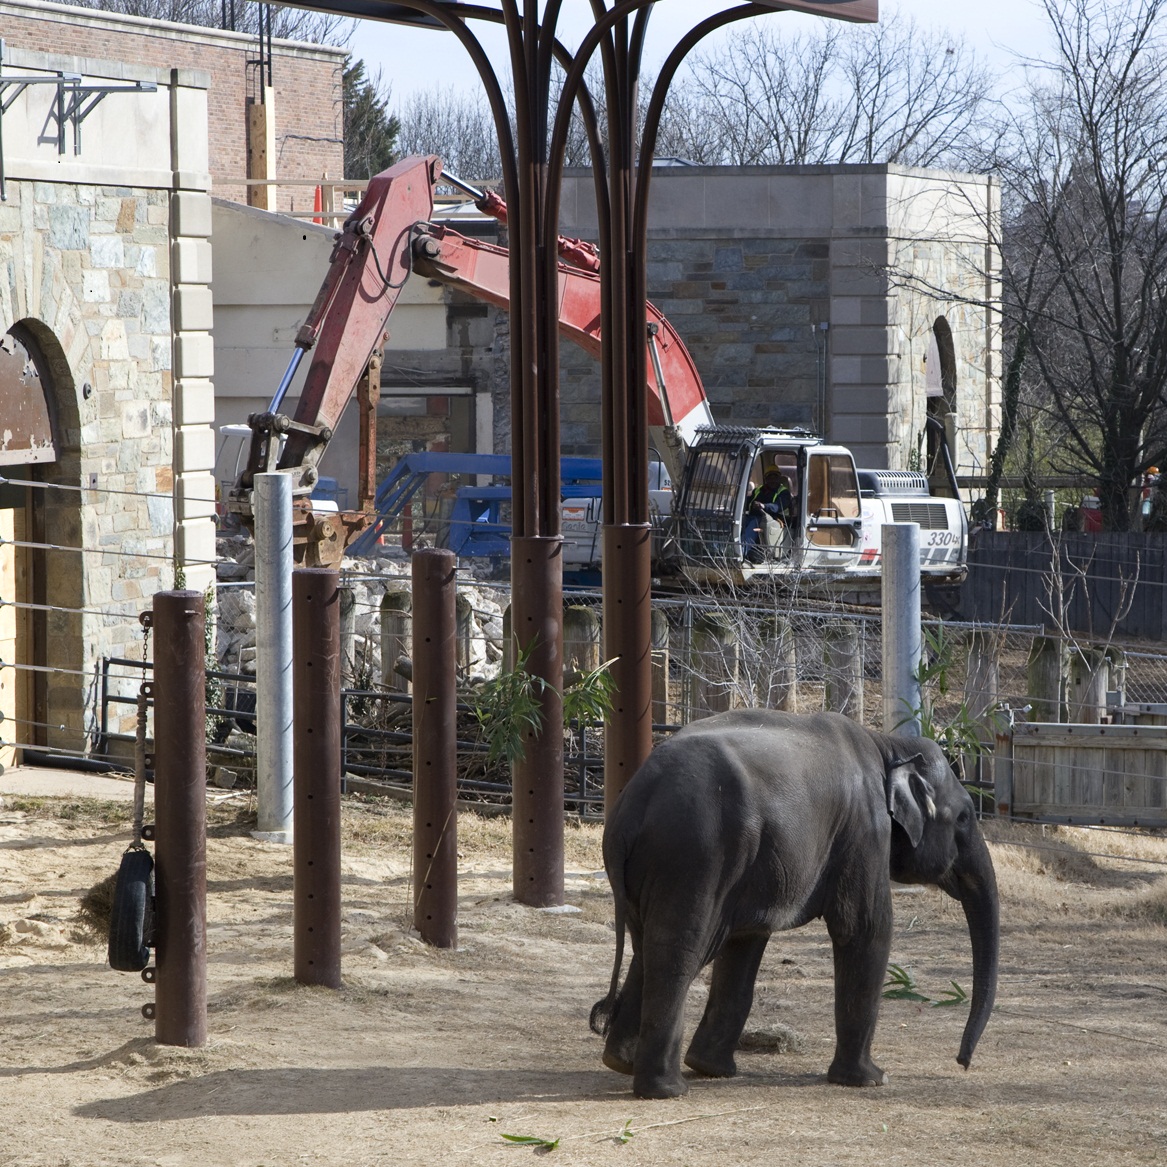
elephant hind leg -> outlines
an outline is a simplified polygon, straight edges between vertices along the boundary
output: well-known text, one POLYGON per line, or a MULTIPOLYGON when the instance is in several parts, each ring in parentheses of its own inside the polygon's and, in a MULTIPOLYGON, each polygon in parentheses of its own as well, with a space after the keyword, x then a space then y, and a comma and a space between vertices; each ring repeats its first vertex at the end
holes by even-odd
POLYGON ((681 1050, 685 1001, 690 985, 700 969, 701 962, 697 947, 683 947, 670 943, 645 944, 643 952, 644 966, 639 1035, 634 1062, 633 1091, 638 1097, 653 1099, 678 1097, 688 1092, 688 1086, 681 1074, 681 1050))
POLYGON ((755 980, 769 938, 768 934, 756 934, 730 938, 714 960, 709 996, 703 1017, 685 1056, 685 1064, 698 1073, 708 1077, 727 1077, 735 1075, 737 1071, 734 1053, 752 1007, 755 980))
POLYGON ((625 981, 616 998, 607 1024, 605 1046, 602 1058, 604 1064, 614 1071, 629 1075, 633 1074, 641 1016, 641 1006, 643 983, 643 965, 638 954, 634 952, 625 981))

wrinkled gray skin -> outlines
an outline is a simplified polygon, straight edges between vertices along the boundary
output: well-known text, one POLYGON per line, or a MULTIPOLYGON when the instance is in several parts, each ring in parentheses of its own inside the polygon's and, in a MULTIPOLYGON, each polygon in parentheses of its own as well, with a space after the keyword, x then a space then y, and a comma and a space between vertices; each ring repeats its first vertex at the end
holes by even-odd
POLYGON ((957 1061, 966 1068, 994 1003, 998 958, 998 902, 994 870, 970 801, 934 741, 875 733, 839 714, 799 715, 757 709, 721 714, 692 724, 655 749, 619 797, 604 831, 604 862, 615 897, 617 948, 610 994, 592 1010, 592 1028, 607 1035, 603 1060, 609 1068, 632 1075, 634 1093, 645 1098, 673 1097, 688 1090, 681 1073, 683 1006, 689 986, 703 965, 714 963, 707 1007, 683 1061, 700 1075, 719 1077, 736 1073, 734 1053, 751 1008, 755 978, 770 934, 824 918, 834 951, 836 1048, 827 1076, 832 1083, 859 1086, 885 1084, 887 1075, 870 1058, 888 960, 892 927, 890 880, 935 885, 962 902, 973 950, 973 995, 957 1061), (618 988, 626 925, 634 954, 623 986, 618 988))

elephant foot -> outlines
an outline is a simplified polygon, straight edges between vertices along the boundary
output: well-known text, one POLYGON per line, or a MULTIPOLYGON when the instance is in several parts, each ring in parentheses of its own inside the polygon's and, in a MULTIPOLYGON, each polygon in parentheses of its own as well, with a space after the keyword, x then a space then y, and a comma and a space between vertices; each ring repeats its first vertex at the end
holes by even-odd
POLYGON ((638 1044, 638 1036, 635 1032, 622 1035, 611 1031, 606 1041, 602 1057, 604 1065, 620 1074, 633 1075, 635 1057, 638 1044))
POLYGON ((737 1072, 736 1064, 732 1054, 724 1057, 698 1052, 690 1049, 684 1057, 685 1065, 701 1076, 715 1078, 723 1078, 736 1076, 737 1072))
POLYGON ((888 1075, 870 1059, 866 1059, 859 1063, 845 1062, 835 1059, 828 1071, 828 1082, 832 1084, 856 1087, 882 1086, 888 1084, 888 1075))
POLYGON ((689 1091, 689 1084, 679 1075, 656 1074, 652 1075, 639 1073, 634 1076, 633 1092, 637 1097, 645 1099, 666 1099, 684 1096, 689 1091))

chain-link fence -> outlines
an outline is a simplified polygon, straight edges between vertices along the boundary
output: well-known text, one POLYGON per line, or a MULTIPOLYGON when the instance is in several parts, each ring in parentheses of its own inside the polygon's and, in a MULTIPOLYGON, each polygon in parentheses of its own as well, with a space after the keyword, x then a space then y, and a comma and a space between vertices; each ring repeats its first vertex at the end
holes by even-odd
MULTIPOLYGON (((137 691, 149 670, 150 645, 138 619, 155 591, 182 584, 166 547, 168 496, 153 493, 127 500, 152 537, 136 536, 54 542, 11 521, 0 528, 0 761, 24 758, 89 766, 126 765, 131 758, 137 691)), ((875 730, 884 728, 880 613, 771 587, 733 592, 660 596, 652 610, 653 724, 658 735, 722 709, 765 706, 806 713, 827 709, 845 712, 875 730)), ((966 759, 969 779, 991 789, 994 768, 977 760, 997 753, 1013 722, 1167 724, 1167 655, 1152 645, 1051 635, 1043 626, 925 620, 921 709, 909 712, 966 759)), ((407 791, 411 772, 409 558, 391 545, 367 560, 347 561, 343 576, 342 633, 346 772, 353 783, 377 783, 407 791)), ((219 542, 218 584, 209 597, 208 744, 219 780, 246 782, 254 767, 256 632, 249 540, 238 535, 219 542)), ((462 700, 459 739, 464 795, 503 806, 509 799, 508 766, 490 761, 475 711, 480 688, 508 667, 507 584, 459 572, 457 660, 462 700)), ((602 665, 601 596, 573 591, 565 599, 565 686, 602 665)), ((602 804, 602 731, 596 725, 566 726, 569 805, 591 814, 602 804)), ((9 479, 3 485, 47 496, 61 487, 9 479)))

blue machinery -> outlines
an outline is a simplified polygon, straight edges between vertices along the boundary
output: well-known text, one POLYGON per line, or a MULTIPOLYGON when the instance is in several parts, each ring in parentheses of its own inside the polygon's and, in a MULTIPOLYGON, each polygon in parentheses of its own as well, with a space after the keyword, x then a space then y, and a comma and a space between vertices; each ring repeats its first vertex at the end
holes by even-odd
MULTIPOLYGON (((510 455, 421 452, 404 456, 379 486, 374 502, 376 517, 366 531, 352 544, 349 553, 355 556, 370 555, 376 542, 389 524, 400 517, 431 474, 461 475, 474 478, 509 479, 511 472, 510 455)), ((449 528, 441 543, 460 557, 507 557, 510 553, 511 529, 508 512, 504 512, 513 493, 510 484, 478 485, 469 482, 456 488, 452 511, 443 521, 449 528)), ((602 466, 599 458, 565 456, 560 459, 561 498, 591 500, 600 498, 602 466)))

